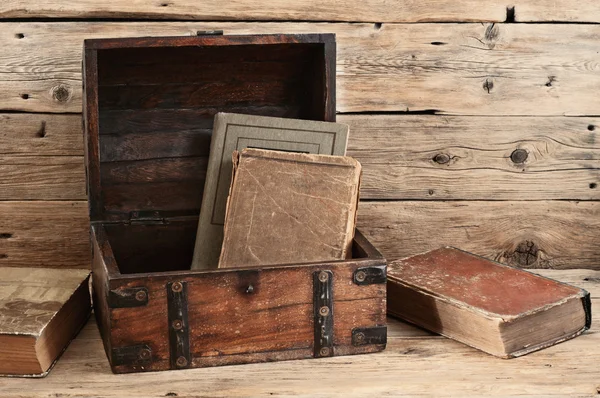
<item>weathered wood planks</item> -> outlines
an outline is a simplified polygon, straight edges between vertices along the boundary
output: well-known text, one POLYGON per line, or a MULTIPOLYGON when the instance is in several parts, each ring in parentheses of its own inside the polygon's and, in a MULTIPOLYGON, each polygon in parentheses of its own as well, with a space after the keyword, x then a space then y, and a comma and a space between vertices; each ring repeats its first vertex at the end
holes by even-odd
POLYGON ((514 13, 515 21, 524 22, 600 22, 600 14, 598 11, 598 4, 595 0, 587 1, 565 0, 555 0, 551 2, 546 0, 521 0, 511 2, 514 7, 514 13))
POLYGON ((0 184, 2 188, 0 192, 0 200, 54 200, 85 199, 85 171, 82 156, 22 156, 0 155, 0 184))
POLYGON ((40 112, 81 112, 81 51, 83 38, 138 36, 189 35, 199 30, 223 29, 226 34, 279 33, 336 33, 338 45, 338 103, 337 110, 341 112, 434 110, 440 113, 474 115, 593 115, 598 114, 596 92, 600 87, 600 55, 597 50, 597 37, 600 33, 600 25, 500 24, 419 24, 326 23, 140 22, 132 23, 98 22, 20 23, 3 23, 4 34, 0 39, 0 109, 40 112))
POLYGON ((103 397, 118 397, 136 394, 151 397, 178 396, 248 396, 267 397, 276 395, 297 396, 379 396, 404 394, 414 396, 430 395, 487 396, 596 396, 600 378, 600 371, 593 364, 599 354, 600 338, 598 318, 599 314, 600 271, 572 270, 566 271, 540 270, 540 274, 589 289, 592 295, 593 327, 580 337, 514 360, 501 360, 459 343, 427 332, 392 318, 388 318, 388 344, 386 350, 377 354, 314 360, 259 364, 232 368, 236 372, 224 372, 216 367, 178 372, 138 374, 134 377, 116 377, 111 374, 96 325, 92 319, 67 350, 48 378, 41 380, 0 379, 0 396, 13 398, 26 392, 28 397, 37 398, 53 394, 71 398, 84 396, 103 397), (377 372, 377 384, 372 379, 356 376, 377 372))
MULTIPOLYGON (((363 199, 415 199, 536 200, 558 199, 573 200, 600 200, 600 146, 597 142, 597 135, 600 130, 600 118, 542 117, 472 117, 413 115, 339 115, 338 121, 350 124, 349 155, 355 157, 362 163, 364 176, 361 191, 363 199), (517 156, 527 156, 524 161, 517 156)), ((86 200, 80 115, 0 114, 0 135, 3 144, 0 148, 0 200, 86 200)), ((160 181, 160 174, 153 177, 137 173, 122 162, 105 171, 121 181, 126 173, 134 173, 126 178, 160 181)), ((162 142, 156 156, 169 158, 168 151, 173 151, 175 139, 169 132, 151 136, 154 143, 162 142)), ((169 159, 150 161, 152 168, 144 168, 144 172, 160 173, 169 159)), ((198 147, 198 138, 190 133, 189 148, 198 147)), ((154 116, 154 123, 163 126, 159 117, 154 116)), ((125 144, 122 151, 135 158, 130 152, 125 144)), ((193 166, 192 157, 185 161, 193 166)), ((109 156, 108 152, 101 152, 101 156, 109 156)), ((189 156, 201 154, 189 152, 189 156)))
MULTIPOLYGON (((597 238, 597 232, 600 227, 600 202, 544 201, 383 201, 379 202, 362 202, 359 207, 358 225, 388 259, 404 257, 446 245, 454 246, 517 266, 529 268, 583 268, 600 269, 600 243, 597 238)), ((87 202, 56 202, 36 201, 32 202, 0 202, 0 266, 89 267, 87 202)))
POLYGON ((5 266, 69 268, 90 268, 89 229, 87 202, 77 202, 59 201, 55 202, 45 201, 0 202, 0 267, 5 266))
POLYGON ((0 6, 0 18, 104 18, 149 19, 212 20, 247 20, 350 21, 384 22, 451 21, 504 21, 506 17, 506 6, 493 0, 455 2, 440 0, 387 2, 383 0, 354 0, 334 1, 302 0, 291 2, 285 0, 241 2, 222 2, 218 0, 199 1, 189 0, 144 2, 136 1, 107 0, 100 4, 92 0, 45 0, 37 2, 33 1, 5 0, 0 6))
POLYGON ((427 201, 398 201, 394 202, 363 202, 359 208, 358 226, 388 260, 405 257, 444 246, 453 246, 515 266, 527 268, 598 268, 598 255, 600 251, 600 242, 597 238, 597 232, 600 227, 600 202, 540 201, 500 201, 496 202, 466 201, 443 202, 427 201))
POLYGON ((600 144, 595 141, 600 125, 600 118, 536 117, 476 117, 393 115, 340 115, 338 121, 350 124, 349 155, 357 158, 363 165, 362 197, 366 199, 441 199, 526 200, 563 199, 592 200, 600 199, 600 144))
POLYGON ((108 0, 101 3, 91 0, 44 0, 40 1, 4 0, 0 6, 0 18, 72 18, 79 19, 108 18, 162 20, 256 20, 381 22, 503 22, 513 14, 516 22, 556 21, 563 22, 600 22, 596 1, 590 0, 583 1, 559 0, 549 2, 545 0, 515 0, 504 3, 493 0, 472 0, 462 1, 436 0, 418 1, 408 0, 391 3, 381 0, 362 0, 328 1, 304 0, 291 2, 284 0, 271 1, 231 2, 224 3, 217 0, 201 1, 188 0, 143 2, 135 1, 108 0))

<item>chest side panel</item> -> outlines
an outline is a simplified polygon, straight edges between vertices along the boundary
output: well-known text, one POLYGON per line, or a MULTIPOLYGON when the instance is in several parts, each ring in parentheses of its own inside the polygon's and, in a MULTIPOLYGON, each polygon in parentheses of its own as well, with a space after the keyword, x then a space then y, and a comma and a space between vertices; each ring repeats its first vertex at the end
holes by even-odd
MULTIPOLYGON (((164 370, 178 367, 171 356, 183 353, 174 343, 174 328, 188 330, 190 362, 182 361, 183 367, 197 367, 278 360, 308 358, 315 356, 315 321, 319 319, 319 308, 315 308, 315 295, 314 278, 322 271, 331 271, 331 290, 332 298, 329 310, 333 320, 330 338, 333 356, 379 351, 385 347, 385 338, 364 341, 364 329, 368 337, 372 328, 379 327, 379 334, 385 326, 386 283, 356 284, 355 272, 366 265, 375 265, 376 261, 369 260, 350 264, 331 264, 270 269, 229 271, 175 277, 161 276, 131 280, 121 285, 116 291, 144 287, 148 290, 148 301, 146 305, 133 308, 116 308, 112 310, 112 328, 113 356, 130 348, 139 350, 150 349, 152 355, 143 361, 133 355, 130 362, 113 362, 113 370, 118 373, 149 370, 164 370), (186 311, 184 324, 174 322, 172 290, 180 282, 185 290, 186 311)), ((384 268, 384 262, 380 262, 380 268, 384 268)))

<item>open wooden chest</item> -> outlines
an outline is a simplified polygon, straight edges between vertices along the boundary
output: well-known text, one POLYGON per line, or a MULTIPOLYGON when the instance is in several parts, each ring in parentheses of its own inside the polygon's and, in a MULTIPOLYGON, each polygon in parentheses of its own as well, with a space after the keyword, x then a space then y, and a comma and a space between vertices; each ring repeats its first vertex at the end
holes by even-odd
POLYGON ((191 37, 110 39, 89 40, 84 43, 84 121, 86 144, 86 170, 92 240, 94 307, 105 349, 114 373, 148 371, 366 353, 383 350, 386 343, 386 261, 358 230, 353 245, 353 259, 334 262, 190 272, 207 162, 214 113, 222 111, 327 121, 335 121, 335 37, 333 35, 256 35, 238 36, 202 35, 191 37))

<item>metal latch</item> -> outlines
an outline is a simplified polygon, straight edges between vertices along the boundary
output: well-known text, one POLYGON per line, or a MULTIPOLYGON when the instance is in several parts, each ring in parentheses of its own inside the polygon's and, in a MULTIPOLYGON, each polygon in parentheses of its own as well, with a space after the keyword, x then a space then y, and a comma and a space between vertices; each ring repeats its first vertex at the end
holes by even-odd
POLYGON ((205 31, 197 31, 196 34, 198 36, 218 36, 223 35, 223 30, 207 30, 205 31))

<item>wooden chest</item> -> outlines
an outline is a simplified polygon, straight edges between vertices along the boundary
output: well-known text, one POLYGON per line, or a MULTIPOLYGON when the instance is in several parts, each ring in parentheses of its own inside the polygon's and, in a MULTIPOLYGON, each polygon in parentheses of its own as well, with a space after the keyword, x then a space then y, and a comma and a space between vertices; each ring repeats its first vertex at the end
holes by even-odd
POLYGON ((386 259, 357 231, 351 260, 246 269, 241 268, 209 271, 190 271, 214 114, 223 111, 328 121, 335 121, 335 36, 327 35, 266 35, 244 36, 201 35, 189 37, 86 40, 84 47, 84 113, 87 177, 93 258, 94 308, 108 358, 115 373, 161 370, 366 353, 383 350, 386 343, 386 259))

